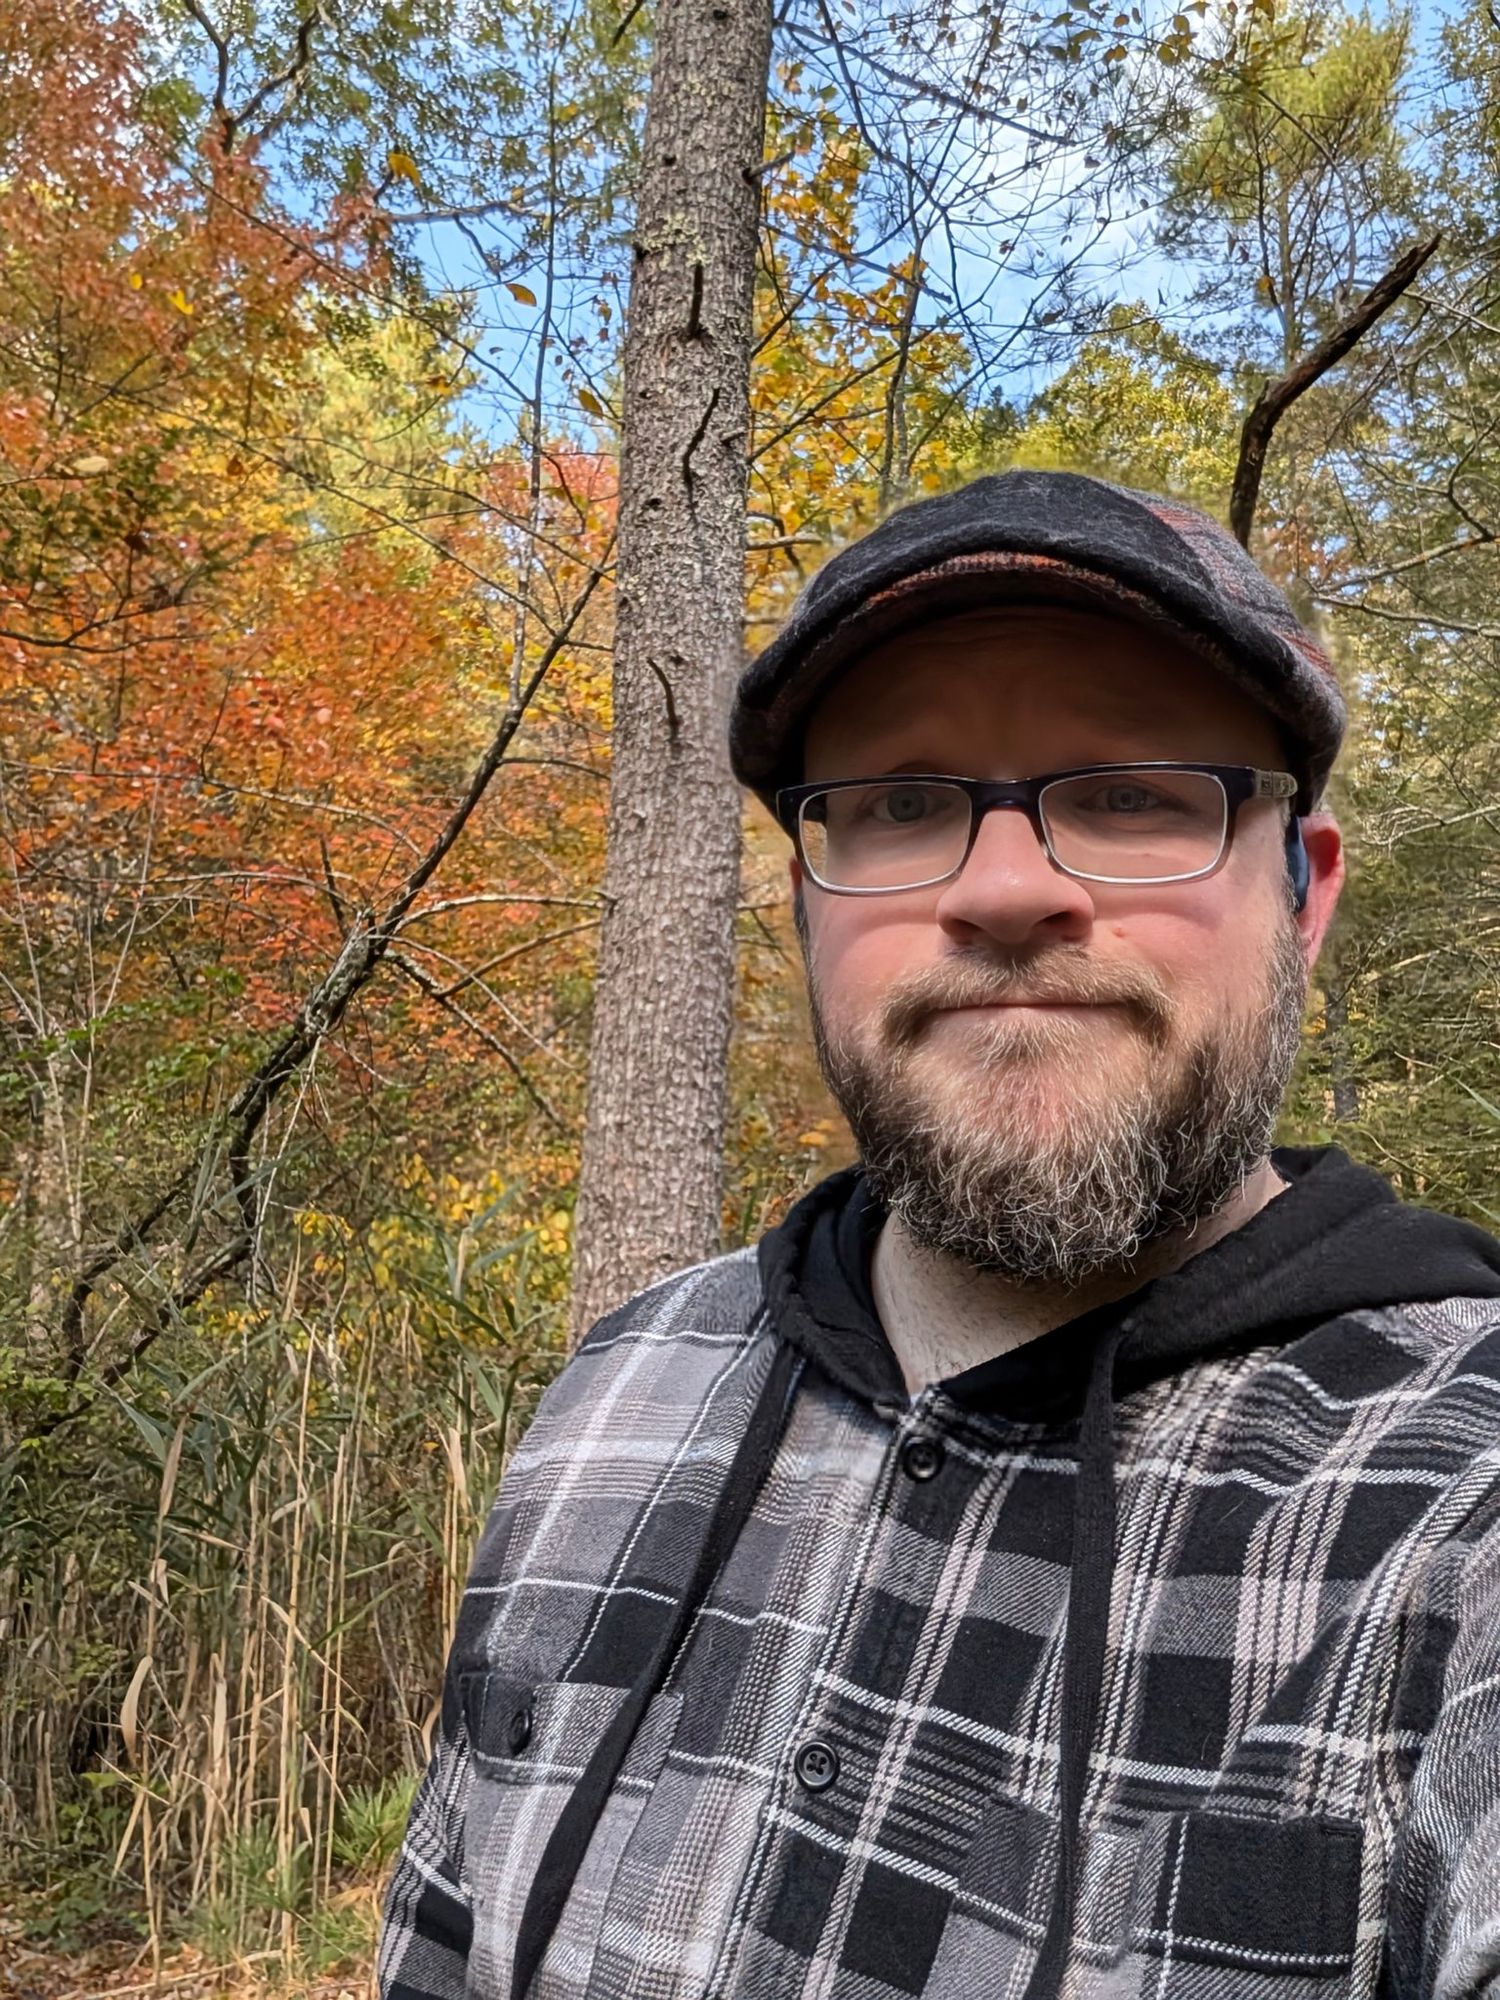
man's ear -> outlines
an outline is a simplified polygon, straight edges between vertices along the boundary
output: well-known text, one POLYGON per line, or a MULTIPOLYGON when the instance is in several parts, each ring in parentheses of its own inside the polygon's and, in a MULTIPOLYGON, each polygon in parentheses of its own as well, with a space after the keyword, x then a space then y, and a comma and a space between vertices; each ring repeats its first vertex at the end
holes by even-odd
POLYGON ((1319 813, 1303 817, 1301 824, 1308 865, 1308 888, 1305 904, 1295 917, 1309 968, 1315 963, 1334 915, 1345 878, 1344 850, 1340 828, 1331 814, 1319 813))

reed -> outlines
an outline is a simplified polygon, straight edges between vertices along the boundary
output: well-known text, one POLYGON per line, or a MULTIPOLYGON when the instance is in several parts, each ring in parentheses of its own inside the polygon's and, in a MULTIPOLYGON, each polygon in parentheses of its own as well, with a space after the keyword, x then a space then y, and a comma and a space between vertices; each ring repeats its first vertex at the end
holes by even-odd
POLYGON ((506 1233, 506 1204, 483 1189, 444 1190, 436 1212, 355 1234, 330 1217, 299 1217, 273 1301, 211 1300, 154 1351, 150 1366, 81 1421, 8 1462, 0 1582, 0 1840, 10 1884, 139 1932, 151 1962, 187 1937, 220 1962, 303 1973, 334 1967, 369 1945, 377 1908, 372 1886, 393 1850, 436 1723, 441 1669, 474 1540, 507 1455, 561 1357, 559 1273, 536 1256, 533 1233, 506 1233))

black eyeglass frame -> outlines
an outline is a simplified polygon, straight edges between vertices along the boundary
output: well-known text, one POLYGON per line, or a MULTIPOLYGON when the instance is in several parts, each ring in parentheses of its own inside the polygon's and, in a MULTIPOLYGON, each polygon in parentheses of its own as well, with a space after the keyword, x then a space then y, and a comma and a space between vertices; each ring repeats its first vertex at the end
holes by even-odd
POLYGON ((1248 767, 1168 760, 1146 760, 1087 765, 1018 780, 976 780, 949 773, 901 772, 875 777, 856 777, 782 788, 775 795, 776 817, 793 842, 797 856, 813 883, 828 894, 863 896, 894 894, 935 886, 959 876, 969 859, 983 818, 990 810, 1012 808, 1025 812, 1048 859, 1059 872, 1076 879, 1118 886, 1139 887, 1202 879, 1218 870, 1228 853, 1240 808, 1251 799, 1290 799, 1299 792, 1298 780, 1289 773, 1248 767), (1040 806, 1045 789, 1064 780, 1137 771, 1205 775, 1218 780, 1226 800, 1225 823, 1221 847, 1213 862, 1188 874, 1147 877, 1106 876, 1069 868, 1055 855, 1040 806), (808 861, 802 838, 803 809, 809 800, 828 793, 883 784, 904 784, 944 784, 962 792, 969 800, 970 826, 963 853, 952 869, 913 883, 857 887, 826 883, 808 861))

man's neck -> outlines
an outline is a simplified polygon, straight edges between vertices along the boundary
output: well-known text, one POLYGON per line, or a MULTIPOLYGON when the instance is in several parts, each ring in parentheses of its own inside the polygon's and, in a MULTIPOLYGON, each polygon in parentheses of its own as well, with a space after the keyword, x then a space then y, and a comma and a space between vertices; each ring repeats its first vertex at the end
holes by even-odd
POLYGON ((886 1220, 872 1256, 871 1281, 877 1310, 910 1392, 914 1395, 929 1383, 945 1379, 1028 1342, 1084 1312, 1123 1297, 1147 1281, 1173 1271, 1245 1223, 1285 1188, 1268 1160, 1248 1178, 1226 1206, 1193 1227, 1158 1242, 1130 1266, 1100 1274, 1075 1286, 1022 1285, 918 1246, 895 1217, 886 1220))

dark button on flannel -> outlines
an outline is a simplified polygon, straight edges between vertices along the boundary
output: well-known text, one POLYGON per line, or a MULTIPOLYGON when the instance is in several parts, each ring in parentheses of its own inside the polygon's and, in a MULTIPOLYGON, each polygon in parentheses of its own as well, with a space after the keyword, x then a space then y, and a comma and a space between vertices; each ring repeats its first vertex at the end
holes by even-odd
POLYGON ((901 1466, 907 1476, 918 1483, 933 1479, 942 1468, 945 1458, 944 1448, 937 1440, 918 1436, 908 1441, 901 1452, 901 1466))
POLYGON ((825 1792, 834 1785, 839 1775, 840 1763, 837 1754, 831 1746, 821 1741, 810 1741, 799 1748, 794 1763, 795 1773, 799 1783, 809 1792, 825 1792))

